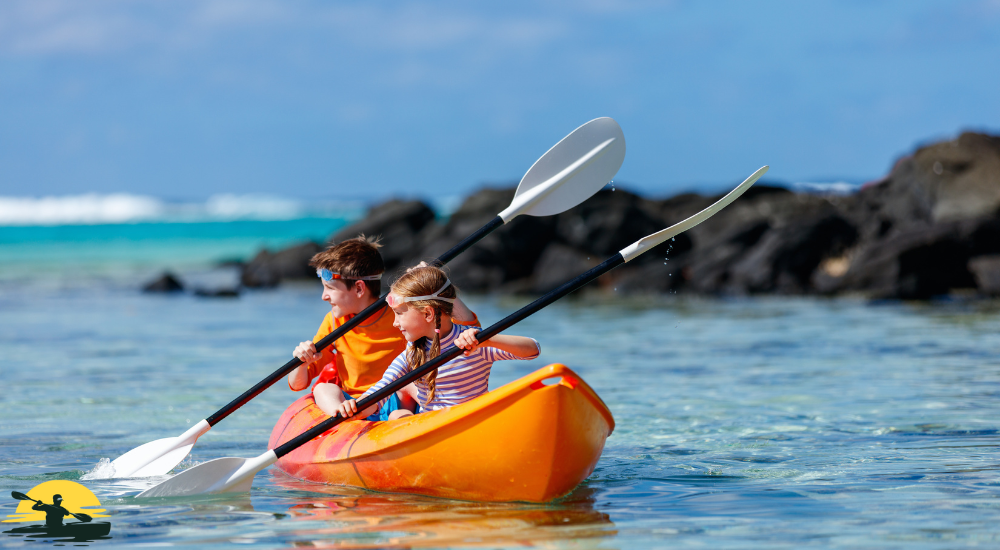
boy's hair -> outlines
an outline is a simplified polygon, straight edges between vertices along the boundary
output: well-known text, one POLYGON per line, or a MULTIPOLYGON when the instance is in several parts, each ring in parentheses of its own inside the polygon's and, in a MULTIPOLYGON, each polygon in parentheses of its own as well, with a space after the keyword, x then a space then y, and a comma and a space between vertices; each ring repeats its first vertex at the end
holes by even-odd
MULTIPOLYGON (((427 266, 411 269, 391 285, 391 291, 402 298, 432 295, 442 287, 449 278, 442 270, 434 266, 427 266)), ((431 299, 408 302, 408 307, 421 308, 428 306, 434 309, 436 330, 430 350, 425 352, 424 348, 427 338, 423 336, 407 348, 407 362, 410 370, 417 368, 440 354, 440 330, 442 314, 451 317, 453 310, 453 303, 431 299)), ((434 400, 438 370, 434 370, 423 377, 429 391, 424 406, 434 400)), ((439 295, 444 298, 457 298, 457 288, 450 283, 439 295)))
MULTIPOLYGON (((357 281, 351 277, 361 277, 382 274, 385 270, 383 258, 377 249, 381 247, 377 237, 373 238, 361 234, 356 238, 345 240, 314 255, 311 259, 309 265, 318 269, 324 268, 339 274, 343 277, 341 281, 350 288, 357 281)), ((375 298, 381 295, 381 280, 364 280, 363 282, 375 298)))

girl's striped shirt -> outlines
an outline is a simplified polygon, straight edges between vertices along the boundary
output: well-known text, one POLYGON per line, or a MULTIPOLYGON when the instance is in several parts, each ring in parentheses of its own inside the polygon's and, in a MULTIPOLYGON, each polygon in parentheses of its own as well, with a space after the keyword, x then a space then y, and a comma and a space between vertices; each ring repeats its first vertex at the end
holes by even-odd
MULTIPOLYGON (((519 357, 496 348, 488 347, 488 342, 480 346, 469 356, 461 355, 438 368, 434 398, 430 403, 426 403, 429 389, 424 379, 418 379, 415 383, 418 393, 418 402, 422 410, 436 410, 463 403, 487 392, 490 372, 493 362, 498 360, 533 359, 539 356, 540 350, 539 343, 532 338, 538 351, 528 357, 519 357)), ((358 400, 364 398, 410 372, 405 351, 394 359, 381 379, 369 388, 358 400)), ((462 331, 477 327, 460 326, 453 323, 452 331, 441 338, 440 345, 442 352, 451 346, 462 331)), ((430 351, 431 343, 428 339, 425 349, 430 351)), ((407 351, 412 347, 414 343, 407 343, 407 351)), ((383 399, 379 404, 380 406, 387 400, 383 399)))

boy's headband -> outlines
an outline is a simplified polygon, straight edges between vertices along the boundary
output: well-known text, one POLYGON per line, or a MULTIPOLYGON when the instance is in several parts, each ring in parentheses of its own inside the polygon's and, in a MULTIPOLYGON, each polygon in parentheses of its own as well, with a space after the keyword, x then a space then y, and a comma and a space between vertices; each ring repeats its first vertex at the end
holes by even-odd
POLYGON ((394 308, 407 302, 426 300, 438 300, 453 304, 457 298, 448 298, 439 296, 447 287, 451 285, 450 279, 446 279, 446 280, 442 287, 432 294, 412 297, 401 297, 392 292, 391 292, 386 296, 386 300, 390 307, 394 308))
POLYGON ((345 279, 352 280, 381 280, 382 274, 363 276, 347 276, 337 273, 325 268, 318 268, 316 272, 318 277, 320 277, 323 281, 328 282, 335 280, 345 279))

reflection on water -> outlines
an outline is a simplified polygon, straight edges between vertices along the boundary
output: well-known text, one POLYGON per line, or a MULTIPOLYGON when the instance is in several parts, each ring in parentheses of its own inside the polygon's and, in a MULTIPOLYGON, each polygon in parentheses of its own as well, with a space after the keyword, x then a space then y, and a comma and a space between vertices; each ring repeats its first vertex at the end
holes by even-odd
POLYGON ((493 547, 500 546, 551 547, 561 540, 599 539, 615 535, 614 525, 608 515, 594 509, 593 489, 580 489, 558 503, 549 505, 511 504, 484 504, 398 495, 362 493, 344 496, 345 488, 329 487, 287 479, 279 479, 274 484, 290 491, 327 492, 327 496, 303 497, 287 510, 293 522, 308 522, 308 527, 297 529, 293 544, 298 547, 334 548, 437 547, 493 547))

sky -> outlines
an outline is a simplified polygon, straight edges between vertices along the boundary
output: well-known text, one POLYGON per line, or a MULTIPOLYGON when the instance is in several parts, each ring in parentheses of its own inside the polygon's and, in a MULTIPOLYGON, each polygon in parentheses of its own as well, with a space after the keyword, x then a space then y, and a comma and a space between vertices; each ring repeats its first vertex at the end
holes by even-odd
POLYGON ((330 2, 262 0, 4 0, 0 12, 0 196, 33 197, 90 193, 132 193, 188 201, 223 193, 318 198, 380 199, 391 196, 456 196, 484 185, 517 181, 539 156, 577 126, 602 115, 616 118, 625 133, 628 152, 615 184, 654 197, 684 191, 719 192, 768 163, 771 181, 868 181, 885 175, 897 158, 922 143, 954 137, 964 129, 1000 133, 1000 0, 754 1, 535 0, 528 2, 330 2))

